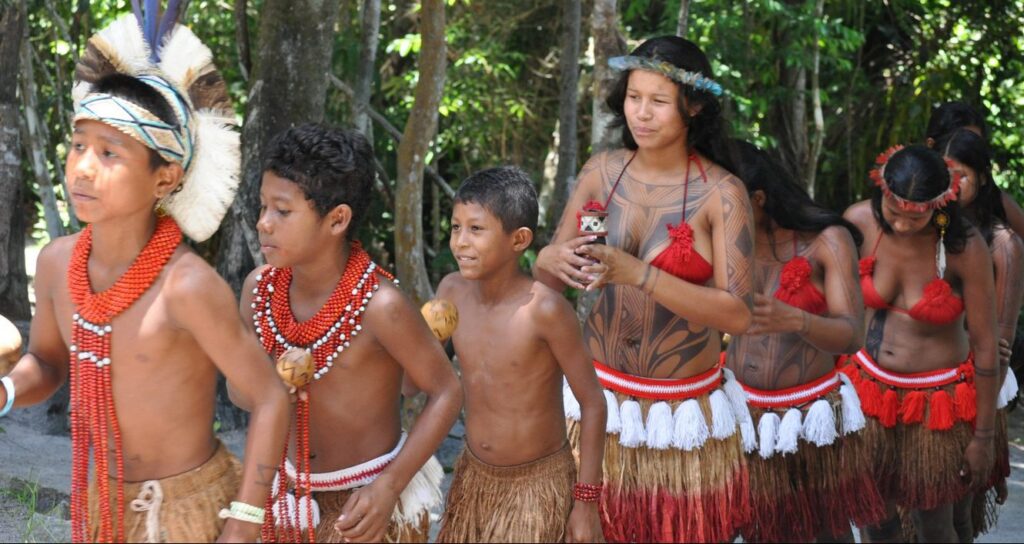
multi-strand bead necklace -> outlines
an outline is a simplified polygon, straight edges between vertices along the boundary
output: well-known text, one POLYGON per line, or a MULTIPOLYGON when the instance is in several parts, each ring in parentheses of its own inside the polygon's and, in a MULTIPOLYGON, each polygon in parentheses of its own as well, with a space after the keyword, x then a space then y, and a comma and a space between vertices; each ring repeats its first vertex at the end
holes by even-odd
MULTIPOLYGON (((359 242, 352 242, 347 263, 342 276, 327 301, 311 319, 298 323, 291 309, 289 291, 293 274, 291 268, 271 268, 256 277, 257 285, 253 291, 253 324, 265 350, 276 359, 286 350, 296 347, 305 349, 312 354, 316 365, 314 381, 321 379, 333 366, 362 329, 361 320, 366 308, 379 286, 378 273, 393 281, 393 276, 376 266, 359 242)), ((311 504, 312 496, 311 472, 309 457, 309 390, 307 385, 305 398, 296 401, 295 504, 311 504)), ((287 445, 278 472, 279 483, 276 494, 268 498, 266 512, 272 512, 275 501, 280 514, 282 527, 275 531, 273 516, 269 516, 263 527, 262 536, 264 542, 274 541, 278 536, 290 542, 298 542, 302 537, 299 519, 300 508, 291 513, 287 498, 285 461, 287 457, 287 445)), ((305 509, 308 542, 315 541, 311 507, 305 509)))
POLYGON ((152 286, 182 240, 182 232, 172 218, 165 217, 158 219, 154 234, 124 274, 108 289, 99 293, 93 293, 88 274, 88 261, 92 246, 92 229, 89 225, 81 233, 73 249, 67 276, 70 295, 76 310, 73 319, 70 352, 72 463, 71 510, 72 538, 76 543, 91 540, 102 542, 122 541, 124 533, 124 468, 121 436, 114 404, 111 383, 111 347, 113 330, 112 321, 129 307, 152 286), (88 475, 90 448, 94 458, 100 520, 98 533, 93 540, 88 534, 88 475), (116 487, 116 535, 111 504, 109 442, 112 437, 114 444, 116 487))

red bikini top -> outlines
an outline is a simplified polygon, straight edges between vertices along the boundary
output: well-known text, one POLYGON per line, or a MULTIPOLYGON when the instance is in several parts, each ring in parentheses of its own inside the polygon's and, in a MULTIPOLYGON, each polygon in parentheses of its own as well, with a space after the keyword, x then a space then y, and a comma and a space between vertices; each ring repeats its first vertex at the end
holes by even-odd
POLYGON ((864 303, 868 307, 876 309, 886 309, 907 314, 915 320, 937 325, 944 325, 955 321, 963 311, 964 307, 963 300, 953 292, 952 287, 943 278, 936 276, 925 286, 921 299, 908 310, 891 305, 881 297, 875 288, 873 280, 877 248, 883 236, 881 233, 876 241, 872 254, 859 260, 859 274, 864 303))
MULTIPOLYGON (((652 265, 676 277, 695 284, 705 284, 713 275, 713 267, 694 247, 694 237, 692 228, 686 221, 686 206, 690 166, 694 161, 698 165, 703 181, 707 183, 707 177, 702 164, 693 152, 688 156, 686 175, 684 183, 684 197, 682 209, 682 218, 679 224, 674 226, 670 223, 666 225, 668 232, 670 244, 651 261, 652 265)), ((606 210, 627 168, 636 156, 635 152, 620 173, 605 202, 604 207, 606 210)))
POLYGON ((824 294, 815 286, 811 280, 812 267, 810 261, 805 257, 797 254, 797 246, 796 233, 794 233, 793 244, 793 257, 785 263, 781 273, 779 286, 774 296, 781 301, 789 305, 816 315, 823 315, 828 311, 827 301, 824 294))

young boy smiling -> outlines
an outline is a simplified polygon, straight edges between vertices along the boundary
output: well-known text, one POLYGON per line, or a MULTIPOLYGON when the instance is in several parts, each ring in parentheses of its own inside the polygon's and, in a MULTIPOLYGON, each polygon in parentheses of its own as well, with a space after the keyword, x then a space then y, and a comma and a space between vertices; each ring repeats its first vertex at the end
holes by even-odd
POLYGON ((560 294, 527 276, 519 267, 519 259, 532 242, 538 214, 536 194, 529 177, 516 167, 501 167, 481 171, 467 178, 458 190, 452 215, 450 247, 460 270, 445 277, 436 296, 454 303, 461 319, 452 339, 462 370, 466 402, 466 446, 457 463, 438 542, 591 542, 602 538, 597 504, 600 488, 606 405, 572 308, 560 294), (579 483, 572 452, 568 445, 562 400, 563 375, 581 403, 582 419, 579 483))
POLYGON ((263 537, 293 541, 303 538, 320 542, 427 541, 430 507, 440 502, 441 466, 431 456, 454 423, 463 400, 458 380, 444 352, 413 305, 390 281, 391 276, 376 266, 353 235, 369 204, 375 172, 371 146, 360 133, 307 123, 280 134, 269 147, 260 194, 261 210, 257 226, 263 253, 269 264, 250 273, 243 288, 242 313, 274 358, 290 347, 306 348, 316 361, 316 379, 300 391, 290 452, 282 464, 273 508, 278 519, 276 529, 267 528, 263 537), (402 431, 399 408, 403 373, 429 398, 409 435, 402 431))

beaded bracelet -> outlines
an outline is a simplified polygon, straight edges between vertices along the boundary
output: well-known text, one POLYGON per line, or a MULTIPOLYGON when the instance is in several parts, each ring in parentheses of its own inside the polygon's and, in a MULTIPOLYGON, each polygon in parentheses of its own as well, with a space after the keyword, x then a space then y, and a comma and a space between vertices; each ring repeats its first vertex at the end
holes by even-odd
POLYGON ((222 509, 219 513, 219 517, 222 519, 230 518, 245 522, 253 523, 263 525, 265 514, 265 509, 237 501, 230 502, 230 509, 222 509))
POLYGON ((588 484, 578 482, 574 484, 573 491, 573 497, 576 501, 590 503, 594 503, 599 501, 603 487, 602 484, 588 484))
POLYGON ((0 409, 0 417, 6 416, 12 408, 15 400, 15 390, 13 382, 9 376, 0 377, 0 382, 2 382, 6 395, 6 402, 2 409, 0 409))

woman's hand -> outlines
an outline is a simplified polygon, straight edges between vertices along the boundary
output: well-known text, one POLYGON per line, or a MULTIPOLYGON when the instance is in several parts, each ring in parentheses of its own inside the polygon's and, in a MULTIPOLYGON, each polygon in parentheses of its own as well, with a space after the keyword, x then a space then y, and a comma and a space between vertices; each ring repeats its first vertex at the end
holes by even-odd
POLYGON ((760 293, 754 293, 754 305, 752 309, 752 322, 745 334, 754 335, 762 335, 780 333, 805 332, 808 315, 801 310, 785 303, 772 296, 765 295, 760 293))
POLYGON ((994 461, 993 438, 981 438, 973 437, 964 453, 964 464, 960 474, 962 478, 969 479, 970 484, 973 489, 980 489, 988 483, 994 461))
POLYGON ((550 244, 541 249, 533 266, 554 276, 567 286, 579 289, 584 289, 589 281, 588 275, 580 269, 585 266, 593 263, 593 261, 581 256, 580 248, 596 240, 597 236, 580 236, 558 244, 550 244))
POLYGON ((586 290, 596 290, 607 284, 628 285, 642 288, 646 282, 653 288, 653 281, 650 277, 658 270, 643 262, 634 256, 620 249, 603 244, 590 244, 579 247, 576 252, 591 259, 580 271, 585 274, 587 283, 586 290))

